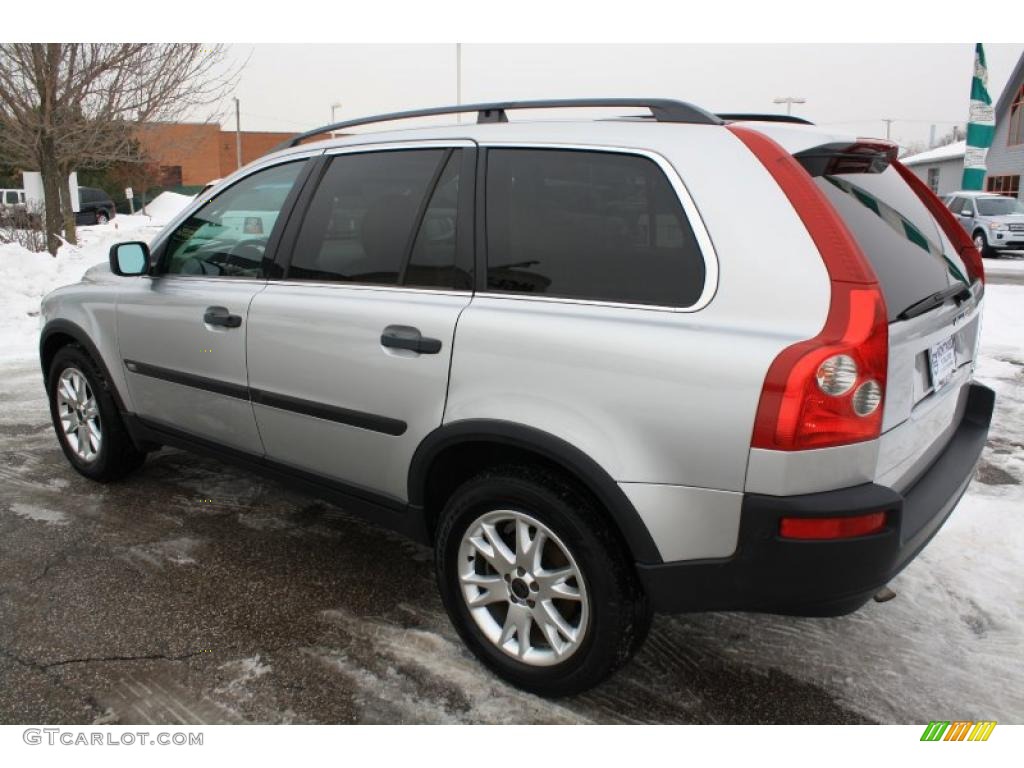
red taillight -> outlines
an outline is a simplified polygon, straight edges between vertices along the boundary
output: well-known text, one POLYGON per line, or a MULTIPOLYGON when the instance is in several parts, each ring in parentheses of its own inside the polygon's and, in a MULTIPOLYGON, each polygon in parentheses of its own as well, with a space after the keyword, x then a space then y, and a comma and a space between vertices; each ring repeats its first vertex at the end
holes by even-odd
POLYGON ((877 533, 883 530, 886 524, 886 512, 875 512, 862 515, 843 517, 829 517, 809 518, 785 517, 780 519, 780 537, 792 539, 815 540, 852 538, 877 533))
POLYGON ((985 280, 983 262, 981 255, 964 229, 952 213, 922 180, 900 162, 894 161, 892 165, 920 199, 931 215, 938 222, 968 271, 968 277, 972 282, 976 278, 984 284, 985 280))
POLYGON ((798 450, 833 446, 873 439, 881 433, 882 411, 888 364, 888 328, 886 307, 875 273, 841 218, 804 168, 789 153, 766 135, 734 124, 728 128, 740 138, 770 172, 792 204, 819 251, 831 279, 831 302, 824 327, 815 338, 789 346, 775 358, 766 376, 755 419, 751 446, 775 450, 798 450), (857 373, 853 383, 838 394, 828 394, 819 383, 819 370, 829 359, 840 355, 853 359, 857 373))

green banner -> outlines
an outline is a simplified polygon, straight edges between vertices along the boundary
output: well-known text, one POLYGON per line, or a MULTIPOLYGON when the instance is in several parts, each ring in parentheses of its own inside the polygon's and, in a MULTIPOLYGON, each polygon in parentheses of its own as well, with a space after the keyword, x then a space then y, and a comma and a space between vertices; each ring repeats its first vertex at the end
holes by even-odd
POLYGON ((963 177, 961 187, 965 190, 982 190, 986 171, 986 161, 987 151, 992 142, 994 131, 994 112, 987 86, 988 82, 988 74, 983 45, 977 42, 975 49, 974 70, 972 78, 970 98, 970 114, 967 130, 963 177))

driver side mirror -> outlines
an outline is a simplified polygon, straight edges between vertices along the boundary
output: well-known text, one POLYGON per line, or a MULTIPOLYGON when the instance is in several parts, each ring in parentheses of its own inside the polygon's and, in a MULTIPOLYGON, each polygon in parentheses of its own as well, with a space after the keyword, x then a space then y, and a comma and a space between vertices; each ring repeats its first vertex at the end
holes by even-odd
POLYGON ((110 268, 113 274, 120 276, 136 276, 148 273, 149 267, 150 252, 147 244, 143 242, 124 242, 112 244, 109 253, 110 268))

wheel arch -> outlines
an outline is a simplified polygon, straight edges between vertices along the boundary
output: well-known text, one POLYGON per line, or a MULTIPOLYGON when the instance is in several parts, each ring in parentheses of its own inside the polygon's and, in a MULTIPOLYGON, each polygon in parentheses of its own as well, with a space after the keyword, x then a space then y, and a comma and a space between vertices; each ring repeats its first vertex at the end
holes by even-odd
POLYGON ((86 332, 81 327, 69 320, 58 318, 46 323, 40 334, 39 351, 45 387, 49 396, 49 369, 54 357, 61 348, 70 344, 77 344, 84 348, 87 353, 101 370, 118 408, 122 413, 127 411, 123 398, 118 390, 101 354, 86 332))
POLYGON ((409 505, 422 511, 428 537, 433 537, 443 498, 461 482, 485 467, 497 462, 507 463, 511 458, 534 460, 560 471, 576 481, 597 501, 634 562, 659 563, 663 561, 651 535, 635 508, 620 487, 602 467, 584 452, 562 439, 542 430, 508 421, 473 419, 443 425, 426 436, 412 458, 408 478, 409 505))

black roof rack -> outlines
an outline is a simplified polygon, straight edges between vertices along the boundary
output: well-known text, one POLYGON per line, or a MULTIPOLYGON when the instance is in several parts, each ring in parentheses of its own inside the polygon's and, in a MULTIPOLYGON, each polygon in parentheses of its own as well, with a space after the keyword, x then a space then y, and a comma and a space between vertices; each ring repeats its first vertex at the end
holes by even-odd
POLYGON ((362 125, 431 116, 477 112, 477 123, 490 123, 509 122, 505 111, 520 109, 632 107, 644 107, 650 110, 653 118, 658 122, 721 125, 720 117, 688 103, 669 99, 623 98, 578 99, 510 101, 457 105, 383 114, 334 123, 301 133, 279 145, 274 151, 296 146, 304 140, 319 135, 362 125))
POLYGON ((791 115, 748 113, 720 113, 716 116, 726 122, 749 121, 774 122, 813 125, 811 121, 791 115))

